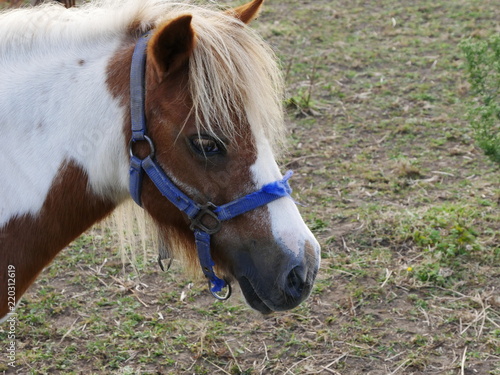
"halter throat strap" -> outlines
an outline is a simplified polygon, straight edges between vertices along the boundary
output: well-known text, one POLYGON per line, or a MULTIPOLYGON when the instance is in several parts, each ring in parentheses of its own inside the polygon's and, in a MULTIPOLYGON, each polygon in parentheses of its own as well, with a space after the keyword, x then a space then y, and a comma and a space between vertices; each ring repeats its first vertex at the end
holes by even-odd
POLYGON ((293 171, 288 171, 282 179, 264 185, 261 189, 226 204, 218 206, 210 202, 200 204, 194 201, 178 188, 166 174, 155 158, 155 149, 153 141, 147 136, 147 125, 145 113, 145 73, 147 44, 152 32, 148 32, 140 38, 136 44, 133 54, 130 75, 130 98, 132 135, 129 146, 130 159, 129 182, 129 188, 131 196, 138 205, 142 206, 141 195, 142 182, 145 174, 150 178, 162 195, 188 217, 191 223, 190 227, 193 231, 199 260, 204 274, 208 280, 211 292, 217 299, 228 299, 231 293, 230 284, 216 275, 213 269, 215 264, 211 256, 210 245, 211 236, 219 231, 223 221, 228 220, 283 197, 289 197, 292 192, 287 180, 292 176, 293 171), (151 153, 142 159, 135 155, 133 151, 134 144, 140 142, 147 142, 151 153), (224 297, 218 294, 224 287, 228 287, 227 293, 224 297))

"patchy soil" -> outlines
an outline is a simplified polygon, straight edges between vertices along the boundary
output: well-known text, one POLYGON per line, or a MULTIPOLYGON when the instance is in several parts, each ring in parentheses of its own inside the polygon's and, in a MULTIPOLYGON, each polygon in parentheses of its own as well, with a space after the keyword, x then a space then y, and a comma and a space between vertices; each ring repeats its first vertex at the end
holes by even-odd
MULTIPOLYGON (((465 38, 485 38, 500 31, 500 8, 495 0, 472 1, 320 0, 312 1, 272 0, 254 25, 274 47, 282 60, 287 82, 288 125, 290 130, 289 149, 281 164, 296 171, 292 182, 296 199, 303 204, 301 211, 322 244, 322 267, 312 296, 294 311, 262 317, 245 306, 238 292, 228 302, 216 302, 208 294, 203 281, 190 281, 176 262, 168 273, 162 273, 155 264, 154 249, 134 267, 123 268, 114 237, 98 226, 75 242, 46 270, 21 303, 16 334, 17 352, 16 369, 9 369, 4 361, 4 348, 0 354, 0 372, 26 374, 488 374, 500 375, 500 170, 476 147, 464 115, 471 99, 458 43, 465 38)), ((6 334, 0 330, 0 342, 6 342, 6 334)))

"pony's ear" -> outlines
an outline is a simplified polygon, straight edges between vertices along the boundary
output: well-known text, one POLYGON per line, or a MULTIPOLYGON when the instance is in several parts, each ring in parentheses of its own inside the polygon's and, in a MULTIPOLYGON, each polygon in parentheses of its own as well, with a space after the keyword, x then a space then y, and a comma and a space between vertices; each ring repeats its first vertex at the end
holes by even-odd
POLYGON ((187 64, 189 58, 195 46, 195 34, 191 25, 192 15, 185 15, 177 18, 157 27, 148 44, 148 54, 151 58, 152 65, 159 81, 162 81, 166 76, 187 64))
POLYGON ((264 0, 254 0, 246 4, 227 11, 227 14, 231 15, 239 19, 246 24, 248 24, 257 17, 264 0))

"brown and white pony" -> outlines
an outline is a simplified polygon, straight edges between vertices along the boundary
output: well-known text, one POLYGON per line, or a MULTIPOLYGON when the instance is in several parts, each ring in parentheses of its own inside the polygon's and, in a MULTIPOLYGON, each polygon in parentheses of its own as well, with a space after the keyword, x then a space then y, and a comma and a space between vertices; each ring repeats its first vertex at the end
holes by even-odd
MULTIPOLYGON (((63 248, 93 224, 107 216, 128 197, 130 122, 129 74, 134 46, 142 34, 151 30, 152 34, 147 47, 145 109, 149 136, 155 143, 157 161, 173 182, 187 195, 201 204, 210 201, 220 205, 257 190, 266 184, 283 178, 274 157, 283 138, 282 81, 275 57, 268 47, 246 24, 256 17, 263 0, 256 0, 224 13, 212 8, 159 0, 107 0, 70 10, 51 4, 0 13, 0 175, 0 318, 5 318, 37 276, 63 248)), ((211 252, 218 274, 228 280, 237 280, 249 305, 264 313, 294 308, 309 295, 319 266, 319 244, 305 224, 292 200, 284 197, 223 223, 221 230, 213 236, 211 252)), ((162 195, 149 179, 145 177, 141 196, 143 207, 153 220, 170 252, 184 255, 194 263, 198 262, 193 235, 186 217, 162 195)), ((148 154, 147 145, 138 144, 134 153, 148 154)))

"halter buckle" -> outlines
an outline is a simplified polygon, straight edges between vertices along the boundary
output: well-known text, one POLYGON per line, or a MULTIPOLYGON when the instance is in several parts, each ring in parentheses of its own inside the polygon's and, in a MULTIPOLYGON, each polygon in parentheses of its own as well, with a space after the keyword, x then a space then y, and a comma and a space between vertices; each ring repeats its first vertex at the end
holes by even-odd
POLYGON ((198 229, 211 235, 217 233, 221 228, 221 221, 218 217, 218 215, 213 211, 218 207, 211 202, 207 202, 207 203, 201 206, 199 211, 191 221, 190 229, 193 230, 198 229), (214 221, 213 226, 203 221, 203 220, 207 215, 210 221, 214 221))

